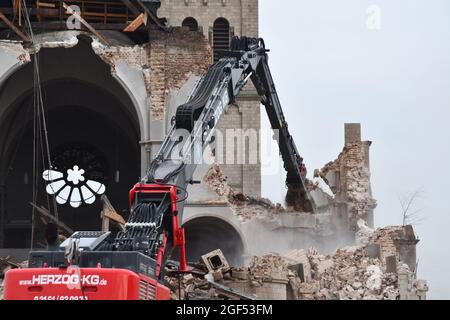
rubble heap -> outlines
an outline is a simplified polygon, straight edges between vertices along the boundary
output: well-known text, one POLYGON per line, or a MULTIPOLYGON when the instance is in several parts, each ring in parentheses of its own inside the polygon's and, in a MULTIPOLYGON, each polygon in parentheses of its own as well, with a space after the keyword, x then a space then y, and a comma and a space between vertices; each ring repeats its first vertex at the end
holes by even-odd
POLYGON ((263 198, 250 197, 234 190, 228 183, 228 179, 224 174, 218 164, 214 164, 209 170, 204 178, 204 182, 223 200, 228 202, 232 207, 234 212, 239 218, 243 222, 247 221, 259 216, 267 216, 269 217, 281 213, 289 212, 293 213, 295 211, 286 209, 280 204, 273 204, 270 200, 263 198))
POLYGON ((362 219, 358 221, 359 230, 356 234, 358 246, 340 249, 333 255, 321 255, 315 250, 309 250, 307 254, 309 265, 303 257, 302 263, 305 275, 311 271, 309 282, 306 276, 301 282, 296 275, 290 275, 290 283, 295 299, 321 299, 358 300, 363 299, 370 300, 425 299, 428 288, 425 281, 417 279, 416 275, 404 259, 400 245, 408 241, 417 242, 412 226, 395 226, 371 230, 362 219))
POLYGON ((311 267, 311 281, 300 283, 291 277, 290 282, 295 299, 334 300, 396 300, 399 296, 399 292, 397 284, 397 275, 392 273, 385 273, 383 264, 378 258, 374 259, 368 257, 366 248, 363 247, 338 250, 334 255, 307 254, 311 267))
POLYGON ((264 198, 260 198, 250 197, 245 195, 241 193, 231 193, 229 199, 229 201, 232 207, 234 212, 239 218, 243 222, 248 221, 254 218, 259 217, 272 217, 273 215, 277 215, 281 213, 290 213, 295 214, 295 212, 286 209, 280 204, 274 204, 269 200, 264 198))
POLYGON ((407 264, 403 262, 396 244, 400 239, 404 239, 404 234, 408 227, 390 227, 374 230, 369 228, 360 220, 360 231, 364 244, 337 250, 334 254, 326 255, 320 254, 315 248, 294 250, 281 254, 272 253, 261 257, 252 257, 248 267, 230 268, 226 262, 227 269, 207 267, 201 264, 197 265, 192 275, 185 275, 181 282, 182 291, 180 296, 178 279, 167 278, 175 296, 190 299, 215 299, 230 298, 230 291, 235 299, 250 298, 256 299, 327 300, 382 300, 425 299, 428 288, 425 281, 417 280, 416 275, 407 264), (213 284, 220 285, 220 292, 215 288, 213 284), (394 257, 394 264, 389 263, 394 257), (379 249, 374 251, 374 246, 379 249))
POLYGON ((275 254, 271 254, 261 257, 252 257, 248 270, 250 280, 257 281, 261 285, 266 281, 270 281, 274 279, 279 279, 288 276, 288 270, 286 261, 279 255, 275 254))
POLYGON ((223 173, 218 164, 214 164, 209 170, 204 178, 204 181, 216 194, 225 199, 228 199, 233 192, 231 187, 227 184, 227 177, 223 173))
POLYGON ((0 300, 3 300, 3 280, 6 273, 8 271, 12 269, 23 268, 27 266, 28 262, 26 261, 21 263, 17 263, 13 262, 9 256, 4 258, 0 257, 0 300))

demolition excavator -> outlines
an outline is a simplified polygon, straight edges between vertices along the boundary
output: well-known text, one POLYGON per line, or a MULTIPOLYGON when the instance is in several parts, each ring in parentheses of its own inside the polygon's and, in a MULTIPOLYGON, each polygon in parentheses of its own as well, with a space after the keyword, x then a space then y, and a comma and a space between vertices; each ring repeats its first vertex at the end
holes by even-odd
POLYGON ((230 50, 222 52, 220 58, 197 83, 185 104, 179 106, 172 120, 171 127, 160 149, 149 166, 146 176, 132 188, 129 194, 130 216, 123 230, 114 235, 110 232, 77 232, 61 244, 57 251, 31 251, 28 268, 7 271, 4 284, 4 298, 11 300, 19 299, 46 300, 170 300, 170 290, 164 285, 166 272, 188 273, 189 269, 186 262, 185 243, 185 232, 181 225, 188 186, 195 183, 193 175, 207 147, 214 145, 214 134, 222 115, 251 79, 265 107, 273 130, 278 130, 278 144, 287 174, 286 184, 290 190, 294 190, 305 211, 314 211, 314 203, 307 191, 305 166, 290 133, 269 68, 267 50, 262 39, 236 37, 231 40, 230 50), (178 262, 171 260, 175 249, 178 254, 178 262))

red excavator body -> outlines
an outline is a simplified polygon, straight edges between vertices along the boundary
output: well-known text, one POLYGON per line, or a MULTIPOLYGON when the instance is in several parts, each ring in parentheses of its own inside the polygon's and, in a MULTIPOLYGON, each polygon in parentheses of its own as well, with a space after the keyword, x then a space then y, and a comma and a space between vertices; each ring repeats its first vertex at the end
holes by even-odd
POLYGON ((6 273, 4 287, 5 285, 4 300, 170 300, 170 290, 149 277, 128 270, 120 269, 92 268, 68 268, 37 268, 19 269, 11 270, 6 273))
POLYGON ((79 261, 75 266, 68 263, 63 247, 58 251, 31 251, 28 268, 11 270, 6 273, 4 283, 4 300, 170 300, 170 290, 161 283, 161 275, 164 270, 164 259, 167 246, 178 247, 180 255, 179 272, 186 272, 184 229, 179 227, 177 203, 177 187, 169 185, 149 184, 136 184, 130 192, 130 204, 132 208, 138 203, 154 203, 160 201, 168 201, 167 209, 163 214, 163 219, 167 227, 161 233, 153 256, 145 254, 139 249, 124 250, 110 249, 99 249, 106 236, 104 232, 77 232, 71 237, 79 240, 80 246, 85 246, 79 253, 79 261))

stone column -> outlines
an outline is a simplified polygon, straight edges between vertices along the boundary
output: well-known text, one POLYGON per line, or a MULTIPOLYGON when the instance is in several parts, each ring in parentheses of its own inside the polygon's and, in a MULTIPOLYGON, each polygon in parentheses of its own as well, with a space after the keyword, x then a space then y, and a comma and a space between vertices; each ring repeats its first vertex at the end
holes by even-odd
POLYGON ((361 124, 359 123, 346 123, 345 126, 345 145, 361 142, 361 124))

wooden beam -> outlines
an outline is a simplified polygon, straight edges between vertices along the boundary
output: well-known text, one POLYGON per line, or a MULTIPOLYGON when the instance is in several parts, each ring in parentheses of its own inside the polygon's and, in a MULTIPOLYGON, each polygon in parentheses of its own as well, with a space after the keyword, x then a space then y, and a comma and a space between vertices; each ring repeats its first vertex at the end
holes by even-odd
POLYGON ((73 230, 66 225, 51 214, 47 209, 43 207, 39 207, 33 203, 31 202, 30 201, 30 205, 36 209, 40 214, 46 217, 55 223, 60 227, 70 234, 73 234, 74 232, 73 230))
POLYGON ((66 9, 69 14, 71 14, 90 31, 97 36, 100 40, 100 41, 104 43, 105 45, 110 46, 110 43, 100 34, 83 18, 76 12, 71 9, 65 2, 62 2, 63 7, 66 9))
MULTIPOLYGON (((65 22, 54 21, 52 22, 48 21, 38 22, 36 21, 31 23, 33 30, 68 30, 65 22)), ((122 23, 109 23, 105 24, 101 23, 91 23, 89 24, 97 30, 114 30, 121 31, 128 26, 122 23)), ((0 28, 9 28, 6 24, 0 20, 0 28)), ((82 26, 82 30, 88 30, 86 27, 82 26)))
POLYGON ((37 4, 37 8, 56 8, 56 4, 54 3, 47 3, 38 1, 37 4))
POLYGON ((25 42, 31 42, 31 39, 12 23, 1 11, 0 13, 0 19, 4 21, 6 25, 10 28, 25 42))
MULTIPOLYGON (((106 195, 102 195, 101 199, 102 205, 103 203, 102 218, 102 229, 104 228, 108 228, 109 230, 109 222, 107 223, 106 224, 105 219, 109 221, 110 220, 114 222, 119 225, 119 226, 122 230, 126 229, 124 227, 126 223, 126 222, 122 216, 116 212, 116 211, 109 200, 106 195)), ((104 231, 106 230, 101 230, 104 231)))
POLYGON ((109 225, 110 219, 104 215, 104 214, 103 210, 101 214, 102 221, 101 230, 102 232, 106 232, 110 231, 110 229, 109 225))
POLYGON ((164 30, 165 30, 169 29, 163 24, 161 22, 144 4, 141 0, 137 0, 138 3, 147 14, 158 26, 164 30))
POLYGON ((138 17, 131 22, 123 31, 124 32, 133 32, 137 30, 142 25, 147 23, 147 15, 143 13, 141 13, 138 17))

